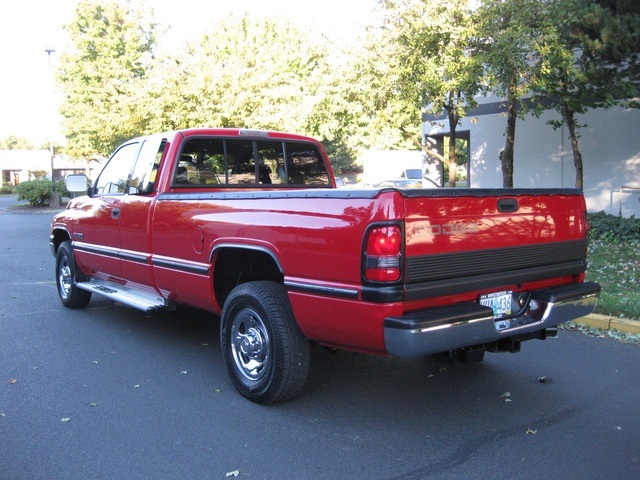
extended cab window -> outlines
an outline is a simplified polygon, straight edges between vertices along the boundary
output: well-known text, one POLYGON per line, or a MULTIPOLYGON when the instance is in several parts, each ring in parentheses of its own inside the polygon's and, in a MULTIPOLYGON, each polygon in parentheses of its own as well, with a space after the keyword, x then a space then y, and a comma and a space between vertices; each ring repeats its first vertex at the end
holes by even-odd
POLYGON ((329 178, 327 170, 322 157, 315 145, 301 142, 285 142, 286 149, 287 167, 288 183, 296 185, 329 186, 329 178))
POLYGON ((174 175, 173 186, 205 187, 214 185, 227 186, 329 186, 329 176, 322 156, 315 144, 303 142, 293 142, 274 140, 265 140, 206 138, 194 138, 186 140, 174 175))
POLYGON ((223 139, 217 138, 194 138, 186 141, 182 149, 178 164, 174 174, 173 185, 178 187, 185 186, 199 186, 203 187, 217 185, 226 185, 226 177, 224 157, 224 143, 223 139))
POLYGON ((96 193, 102 195, 124 194, 126 189, 127 181, 137 152, 139 148, 140 144, 136 142, 127 144, 119 148, 112 156, 100 174, 96 182, 95 189, 96 193))

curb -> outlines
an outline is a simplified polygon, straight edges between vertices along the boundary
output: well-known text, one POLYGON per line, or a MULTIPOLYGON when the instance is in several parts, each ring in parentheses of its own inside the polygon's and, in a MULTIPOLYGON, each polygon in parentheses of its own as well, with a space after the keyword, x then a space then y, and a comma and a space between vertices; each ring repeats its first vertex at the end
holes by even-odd
POLYGON ((640 321, 613 317, 599 314, 590 314, 590 315, 574 320, 574 323, 584 325, 602 330, 617 330, 623 333, 627 333, 636 335, 640 334, 640 321))

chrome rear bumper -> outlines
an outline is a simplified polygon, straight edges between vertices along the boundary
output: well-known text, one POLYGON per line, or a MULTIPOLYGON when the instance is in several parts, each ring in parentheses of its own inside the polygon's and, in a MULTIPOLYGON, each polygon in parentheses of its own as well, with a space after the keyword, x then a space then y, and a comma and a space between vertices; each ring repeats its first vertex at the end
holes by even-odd
POLYGON ((392 355, 406 357, 421 356, 445 352, 466 347, 478 346, 495 342, 514 336, 523 335, 553 327, 565 322, 586 316, 594 310, 601 290, 600 285, 594 282, 586 282, 532 292, 527 305, 519 316, 510 319, 512 327, 505 330, 498 330, 495 325, 491 308, 475 303, 462 304, 411 312, 401 317, 389 317, 384 320, 384 335, 387 352, 392 355))

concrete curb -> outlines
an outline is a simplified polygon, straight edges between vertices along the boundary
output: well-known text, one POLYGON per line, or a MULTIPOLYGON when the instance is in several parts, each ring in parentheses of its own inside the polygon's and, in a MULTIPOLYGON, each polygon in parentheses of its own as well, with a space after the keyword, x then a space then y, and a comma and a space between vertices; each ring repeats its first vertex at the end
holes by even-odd
POLYGON ((624 333, 634 334, 636 335, 640 334, 640 321, 619 318, 598 314, 591 314, 589 315, 575 320, 574 323, 588 326, 593 328, 597 328, 603 330, 617 330, 624 333))

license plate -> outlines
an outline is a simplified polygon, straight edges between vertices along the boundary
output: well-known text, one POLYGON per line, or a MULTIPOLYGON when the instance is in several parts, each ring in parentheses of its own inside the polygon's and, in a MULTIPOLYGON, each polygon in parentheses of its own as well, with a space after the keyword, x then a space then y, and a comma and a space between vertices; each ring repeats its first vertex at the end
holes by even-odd
MULTIPOLYGON (((499 320, 511 315, 512 303, 512 291, 502 291, 479 296, 479 303, 484 306, 490 307, 493 311, 494 320, 499 320)), ((507 326, 503 326, 501 329, 508 328, 507 326)))

